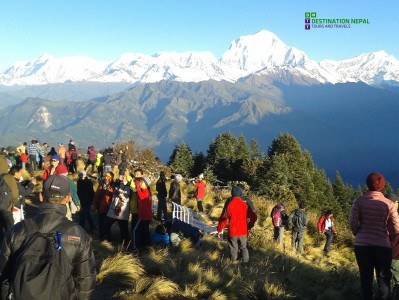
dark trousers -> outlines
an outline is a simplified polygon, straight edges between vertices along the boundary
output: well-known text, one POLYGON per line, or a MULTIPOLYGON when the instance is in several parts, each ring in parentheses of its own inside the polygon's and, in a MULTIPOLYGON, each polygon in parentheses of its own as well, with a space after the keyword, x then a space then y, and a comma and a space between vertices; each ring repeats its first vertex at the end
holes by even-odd
POLYGON ((13 217, 12 212, 5 209, 0 209, 0 244, 3 239, 5 235, 6 232, 14 225, 14 221, 13 217))
POLYGON ((228 237, 228 246, 230 254, 230 257, 232 261, 236 261, 238 259, 239 255, 242 257, 242 261, 244 262, 248 262, 249 258, 249 253, 247 247, 247 236, 236 236, 234 237, 228 237))
POLYGON ((124 243, 124 245, 128 245, 129 240, 128 227, 128 220, 123 220, 111 218, 107 216, 106 215, 104 222, 103 227, 105 234, 105 236, 108 241, 112 241, 111 228, 114 223, 117 222, 120 230, 121 240, 122 238, 122 243, 124 243))
POLYGON ((102 165, 101 166, 97 166, 97 170, 98 176, 96 177, 101 178, 103 177, 104 169, 102 165))
POLYGON ((79 225, 83 228, 85 228, 86 220, 89 222, 90 230, 94 230, 95 226, 93 221, 92 218, 90 210, 90 206, 88 207, 84 207, 82 206, 80 211, 79 212, 79 217, 80 215, 79 221, 79 225))
POLYGON ((91 173, 95 173, 94 172, 95 161, 86 160, 88 161, 86 162, 84 170, 86 171, 89 165, 93 166, 92 167, 92 169, 91 173))
POLYGON ((326 240, 325 245, 323 251, 325 252, 329 252, 333 237, 333 232, 330 228, 330 230, 326 230, 324 233, 326 236, 326 240))
POLYGON ((107 213, 98 213, 98 226, 99 236, 100 240, 104 240, 106 237, 106 233, 104 227, 105 220, 107 215, 107 213))
POLYGON ((29 159, 30 171, 32 172, 37 170, 37 168, 36 155, 29 155, 29 159))
POLYGON ((133 249, 140 249, 144 247, 152 245, 151 244, 151 236, 149 228, 151 221, 152 220, 141 220, 139 219, 136 223, 133 231, 133 235, 132 239, 133 249))
POLYGON ((166 197, 159 197, 158 195, 158 202, 157 215, 157 219, 160 220, 162 219, 162 213, 163 215, 164 220, 166 220, 168 219, 167 214, 167 206, 166 197))
POLYGON ((76 160, 72 160, 69 164, 68 166, 69 168, 69 172, 73 174, 77 173, 77 169, 76 160))
POLYGON ((372 246, 355 246, 354 250, 357 263, 359 267, 361 290, 361 299, 366 300, 373 299, 373 286, 374 271, 375 269, 378 287, 378 299, 390 299, 390 287, 391 273, 390 271, 392 252, 391 248, 372 246))
POLYGON ((197 199, 197 207, 199 212, 203 212, 204 211, 202 201, 202 199, 197 199))
POLYGON ((297 254, 302 254, 302 250, 304 238, 304 231, 299 231, 301 232, 296 231, 292 231, 292 248, 295 249, 297 254))

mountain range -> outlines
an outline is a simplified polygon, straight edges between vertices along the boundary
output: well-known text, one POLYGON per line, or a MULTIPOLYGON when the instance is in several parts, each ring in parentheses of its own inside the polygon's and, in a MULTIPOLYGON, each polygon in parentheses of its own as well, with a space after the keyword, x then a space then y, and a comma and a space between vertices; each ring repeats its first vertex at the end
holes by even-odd
POLYGON ((100 148, 113 142, 133 138, 141 145, 154 147, 162 160, 166 161, 176 143, 187 142, 193 151, 205 151, 214 137, 225 131, 242 134, 249 140, 255 137, 264 152, 280 132, 291 132, 303 147, 310 150, 317 165, 325 170, 331 178, 337 169, 346 181, 355 184, 362 184, 368 172, 379 170, 395 185, 398 167, 394 159, 399 153, 395 138, 399 128, 396 121, 399 111, 399 61, 383 51, 365 54, 341 61, 324 60, 318 63, 296 48, 287 46, 273 33, 263 30, 255 34, 242 37, 232 42, 231 46, 218 61, 210 52, 163 53, 154 55, 126 54, 112 62, 100 62, 89 58, 75 57, 58 59, 46 54, 33 61, 16 63, 0 75, 0 131, 2 144, 13 144, 34 138, 55 145, 72 137, 83 147, 93 144, 100 148))

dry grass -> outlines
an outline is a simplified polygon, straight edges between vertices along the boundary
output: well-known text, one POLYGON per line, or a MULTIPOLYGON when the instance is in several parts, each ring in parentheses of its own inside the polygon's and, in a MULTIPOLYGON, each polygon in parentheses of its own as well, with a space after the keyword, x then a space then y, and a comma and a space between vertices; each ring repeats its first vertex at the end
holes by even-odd
POLYGON ((129 254, 119 253, 115 254, 104 259, 100 267, 96 279, 100 283, 106 280, 112 282, 119 284, 129 284, 137 279, 144 274, 144 268, 138 259, 129 254))
MULTIPOLYGON (((314 232, 318 214, 310 213, 311 223, 305 239, 302 257, 297 257, 291 246, 291 231, 285 231, 285 247, 278 250, 273 242, 273 230, 269 213, 274 204, 261 198, 253 198, 260 220, 249 234, 250 264, 231 264, 227 247, 227 243, 212 236, 204 236, 200 249, 195 249, 189 240, 183 240, 177 248, 150 248, 148 252, 136 257, 118 252, 118 248, 106 243, 96 245, 96 256, 103 260, 98 276, 98 291, 102 291, 110 297, 101 299, 117 298, 124 299, 212 299, 219 300, 234 299, 353 299, 358 297, 358 276, 352 249, 341 243, 334 242, 330 257, 324 256, 323 249, 325 237, 314 232), (103 283, 112 282, 114 287, 103 283)), ((223 207, 223 201, 214 195, 215 202, 206 221, 211 222, 212 218, 219 217, 218 210, 223 207)), ((188 202, 196 207, 195 199, 188 202)))

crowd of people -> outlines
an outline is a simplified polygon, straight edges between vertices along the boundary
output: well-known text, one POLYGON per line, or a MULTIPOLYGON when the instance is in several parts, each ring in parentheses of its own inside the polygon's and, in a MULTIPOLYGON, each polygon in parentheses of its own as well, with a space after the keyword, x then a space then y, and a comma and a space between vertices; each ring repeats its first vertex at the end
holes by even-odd
MULTIPOLYGON (((13 271, 21 262, 14 259, 16 253, 32 245, 21 241, 30 239, 33 246, 38 236, 55 232, 55 252, 63 248, 71 263, 67 272, 83 280, 83 284, 64 283, 64 293, 77 293, 89 297, 95 286, 95 264, 88 234, 96 234, 100 240, 116 241, 123 244, 133 252, 139 252, 151 245, 169 246, 179 244, 180 238, 166 207, 169 200, 181 205, 181 182, 183 178, 180 174, 172 174, 168 192, 166 173, 161 171, 155 185, 156 196, 151 191, 151 178, 140 168, 131 169, 123 150, 108 149, 99 153, 92 144, 87 150, 87 159, 82 170, 78 170, 77 160, 81 157, 71 138, 67 147, 60 142, 56 151, 53 146, 48 153, 48 144, 32 140, 30 145, 23 143, 17 147, 14 156, 3 148, 0 157, 0 235, 2 242, 0 260, 0 280, 21 275, 13 271), (38 180, 32 176, 28 179, 22 178, 24 168, 32 174, 42 169, 42 191, 38 194, 41 202, 39 214, 24 221, 25 197, 31 194, 38 180), (97 174, 98 183, 96 190, 88 173, 97 174), (153 219, 159 222, 152 234, 149 228, 153 219), (158 204, 155 217, 152 207, 155 196, 158 204), (114 222, 118 224, 119 234, 111 229, 114 222), (76 184, 68 175, 78 173, 76 184), (76 213, 80 216, 78 223, 73 221, 76 213), (97 220, 93 220, 93 213, 97 216, 97 220)), ((381 193, 386 183, 384 177, 378 173, 371 173, 366 179, 368 191, 354 201, 350 213, 349 225, 355 237, 354 252, 359 269, 362 299, 373 299, 372 284, 375 270, 377 277, 379 299, 388 299, 392 296, 390 283, 393 276, 395 286, 393 290, 394 299, 399 298, 399 217, 396 204, 381 193)), ((248 235, 257 218, 256 211, 251 200, 244 195, 244 189, 237 185, 232 188, 231 197, 226 200, 217 227, 218 236, 222 239, 224 227, 228 224, 227 241, 231 262, 249 262, 248 235)), ((305 203, 299 203, 298 208, 287 214, 287 201, 283 201, 272 208, 270 215, 274 229, 274 237, 277 247, 284 248, 284 231, 287 226, 292 230, 292 249, 301 257, 308 220, 305 203)), ((318 232, 325 236, 324 252, 328 257, 333 239, 337 233, 333 211, 328 210, 320 216, 317 225, 318 232)), ((205 175, 201 174, 191 180, 195 190, 194 194, 199 212, 204 213, 203 201, 206 191, 205 175)), ((13 286, 15 295, 29 297, 27 287, 13 286)), ((193 235, 196 243, 200 236, 197 229, 193 235)))

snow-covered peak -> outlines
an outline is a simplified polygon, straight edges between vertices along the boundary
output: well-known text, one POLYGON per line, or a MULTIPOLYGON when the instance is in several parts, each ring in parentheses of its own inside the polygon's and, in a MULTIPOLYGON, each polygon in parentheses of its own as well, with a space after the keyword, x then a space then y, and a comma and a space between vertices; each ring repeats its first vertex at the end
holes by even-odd
POLYGON ((382 50, 381 51, 370 53, 364 53, 356 57, 340 61, 324 60, 320 62, 320 66, 331 73, 337 74, 337 82, 356 82, 361 81, 373 85, 378 85, 385 81, 394 81, 399 82, 399 62, 396 58, 382 50))
POLYGON ((91 81, 96 82, 117 82, 138 83, 157 82, 163 80, 169 80, 185 82, 196 82, 210 80, 225 80, 233 82, 252 74, 266 74, 272 76, 276 74, 291 72, 297 76, 309 77, 322 83, 353 82, 362 81, 369 84, 377 85, 385 83, 399 85, 399 61, 384 51, 362 54, 356 57, 340 61, 325 60, 319 63, 309 58, 305 53, 294 47, 288 46, 273 33, 266 30, 262 30, 254 34, 240 37, 231 43, 230 47, 218 61, 211 52, 199 52, 187 51, 182 53, 172 52, 163 52, 152 55, 136 53, 126 53, 113 61, 98 61, 91 58, 78 56, 58 58, 45 54, 28 62, 18 62, 4 72, 0 74, 0 84, 7 85, 36 85, 54 83, 91 81))
POLYGON ((274 34, 265 30, 263 30, 253 35, 243 36, 232 42, 230 49, 223 54, 221 60, 222 64, 237 67, 243 70, 254 72, 264 68, 272 68, 278 66, 288 65, 295 66, 303 65, 308 58, 303 52, 293 47, 290 47, 285 44, 274 34))

